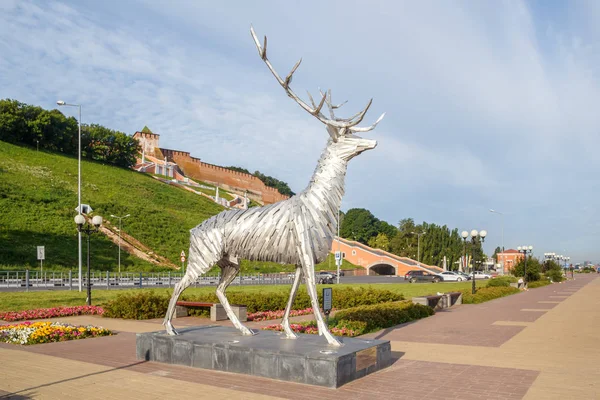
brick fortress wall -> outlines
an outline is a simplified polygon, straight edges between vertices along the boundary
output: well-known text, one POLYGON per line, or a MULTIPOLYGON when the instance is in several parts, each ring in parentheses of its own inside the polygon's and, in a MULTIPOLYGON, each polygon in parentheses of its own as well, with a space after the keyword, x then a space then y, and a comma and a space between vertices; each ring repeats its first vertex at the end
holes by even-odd
POLYGON ((288 198, 288 196, 280 194, 278 190, 274 188, 266 186, 261 180, 252 175, 227 169, 219 166, 203 162, 199 158, 191 157, 189 152, 160 148, 161 153, 167 157, 169 161, 174 161, 184 173, 188 177, 216 185, 226 190, 236 192, 241 196, 247 191, 248 198, 267 204, 274 203, 288 198))
POLYGON ((203 162, 199 159, 191 156, 189 152, 169 149, 159 148, 159 135, 154 133, 136 132, 133 137, 139 140, 140 144, 145 148, 145 153, 162 159, 166 156, 169 162, 175 162, 185 175, 192 179, 203 181, 220 187, 223 189, 234 192, 242 196, 247 192, 249 198, 264 204, 271 204, 289 198, 289 196, 280 194, 278 190, 274 188, 266 186, 261 180, 252 175, 227 169, 219 166, 203 162))

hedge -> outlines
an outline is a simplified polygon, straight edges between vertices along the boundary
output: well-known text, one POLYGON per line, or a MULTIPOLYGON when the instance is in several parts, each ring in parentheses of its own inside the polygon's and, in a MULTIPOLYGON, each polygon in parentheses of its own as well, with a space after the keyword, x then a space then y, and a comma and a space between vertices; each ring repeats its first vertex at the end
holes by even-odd
POLYGON ((356 307, 339 311, 334 316, 335 321, 333 325, 337 326, 341 324, 345 326, 351 322, 359 322, 366 323, 365 329, 365 333, 382 329, 430 316, 435 313, 431 307, 415 304, 409 301, 387 303, 356 307))
POLYGON ((104 312, 103 317, 115 318, 134 319, 140 320, 145 319, 160 318, 165 316, 170 298, 167 296, 158 294, 153 291, 145 291, 134 294, 119 294, 115 300, 109 302, 104 308, 104 312))
MULTIPOLYGON (((388 290, 376 289, 371 287, 365 288, 343 288, 339 289, 334 287, 332 295, 332 307, 338 309, 343 309, 358 306, 375 304, 403 300, 405 296, 388 290)), ((282 310, 286 308, 289 297, 289 291, 273 292, 253 292, 231 291, 227 296, 231 304, 242 304, 247 306, 247 312, 252 313, 260 311, 271 311, 282 310)), ((312 306, 310 299, 304 287, 298 290, 293 309, 304 309, 312 306)), ((190 296, 183 296, 186 300, 193 301, 219 303, 215 293, 190 296)), ((319 304, 322 304, 322 291, 318 291, 319 304)))
POLYGON ((528 288, 531 289, 546 286, 551 284, 552 283, 550 280, 546 280, 545 279, 541 280, 528 283, 528 288))
POLYGON ((521 292, 518 288, 510 287, 490 287, 478 288, 475 295, 472 294, 471 289, 465 289, 461 291, 463 294, 463 304, 476 304, 481 303, 492 300, 498 298, 503 297, 521 292))
POLYGON ((509 287, 510 283, 514 283, 517 282, 517 278, 513 276, 501 276, 503 277, 498 277, 491 279, 487 282, 487 287, 509 287))
MULTIPOLYGON (((108 303, 104 308, 106 317, 132 319, 144 319, 161 318, 165 316, 170 298, 171 292, 165 291, 162 295, 150 290, 134 294, 126 294, 118 295, 116 299, 108 303)), ((369 288, 333 288, 332 307, 338 309, 344 309, 358 306, 375 304, 403 300, 403 295, 386 290, 369 288)), ((276 292, 254 292, 232 291, 227 296, 231 304, 242 304, 247 306, 247 313, 254 313, 260 311, 275 311, 285 309, 290 293, 286 291, 276 292)), ((303 288, 298 290, 293 309, 304 309, 312 306, 307 291, 303 288)), ((220 303, 215 293, 199 295, 182 295, 180 300, 214 303, 220 303)), ((190 315, 208 315, 209 309, 190 309, 190 315)), ((322 292, 318 291, 320 305, 322 302, 322 292)))

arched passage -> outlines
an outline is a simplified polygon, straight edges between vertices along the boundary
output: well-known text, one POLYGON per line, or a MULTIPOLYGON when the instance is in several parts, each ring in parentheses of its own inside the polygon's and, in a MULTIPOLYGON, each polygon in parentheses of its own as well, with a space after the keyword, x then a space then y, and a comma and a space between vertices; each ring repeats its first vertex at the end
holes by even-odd
POLYGON ((396 275, 396 271, 395 267, 389 264, 385 264, 379 263, 381 264, 376 264, 370 267, 369 270, 369 275, 396 275))

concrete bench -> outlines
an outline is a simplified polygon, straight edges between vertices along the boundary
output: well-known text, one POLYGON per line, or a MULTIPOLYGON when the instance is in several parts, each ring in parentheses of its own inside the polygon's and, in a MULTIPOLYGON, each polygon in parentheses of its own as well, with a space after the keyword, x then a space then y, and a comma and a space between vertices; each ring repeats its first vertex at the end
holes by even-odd
POLYGON ((456 305, 462 304, 462 292, 452 292, 450 293, 446 293, 439 295, 434 295, 417 297, 413 297, 411 301, 415 304, 419 304, 424 305, 431 307, 436 310, 444 309, 456 305))
MULTIPOLYGON (((210 307, 210 317, 211 321, 219 321, 228 319, 227 314, 223 306, 219 303, 207 303, 187 301, 179 301, 176 303, 175 318, 188 316, 188 309, 198 307, 210 307)), ((247 307, 244 305, 231 305, 232 310, 241 322, 247 321, 247 307)))

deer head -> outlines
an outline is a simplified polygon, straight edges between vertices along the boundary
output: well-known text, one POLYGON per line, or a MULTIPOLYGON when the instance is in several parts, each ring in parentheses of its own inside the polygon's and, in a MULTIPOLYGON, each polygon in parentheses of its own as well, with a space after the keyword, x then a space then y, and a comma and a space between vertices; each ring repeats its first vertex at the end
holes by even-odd
POLYGON ((343 159, 348 161, 357 155, 367 150, 375 148, 377 144, 376 140, 365 139, 360 137, 355 133, 372 131, 383 118, 385 114, 384 112, 373 125, 366 127, 360 127, 356 126, 361 123, 372 103, 372 98, 363 110, 348 118, 339 118, 335 116, 335 110, 341 107, 346 102, 336 105, 332 103, 330 90, 323 92, 319 90, 321 97, 317 105, 309 91, 308 94, 310 105, 298 97, 290 87, 293 75, 301 63, 302 59, 297 62, 285 79, 282 79, 274 69, 267 57, 267 39, 265 35, 262 47, 252 26, 251 28, 251 34, 258 50, 259 55, 290 98, 291 98, 306 111, 324 124, 331 138, 331 145, 336 147, 336 153, 343 159), (322 112, 324 105, 328 107, 330 118, 326 117, 322 112))

